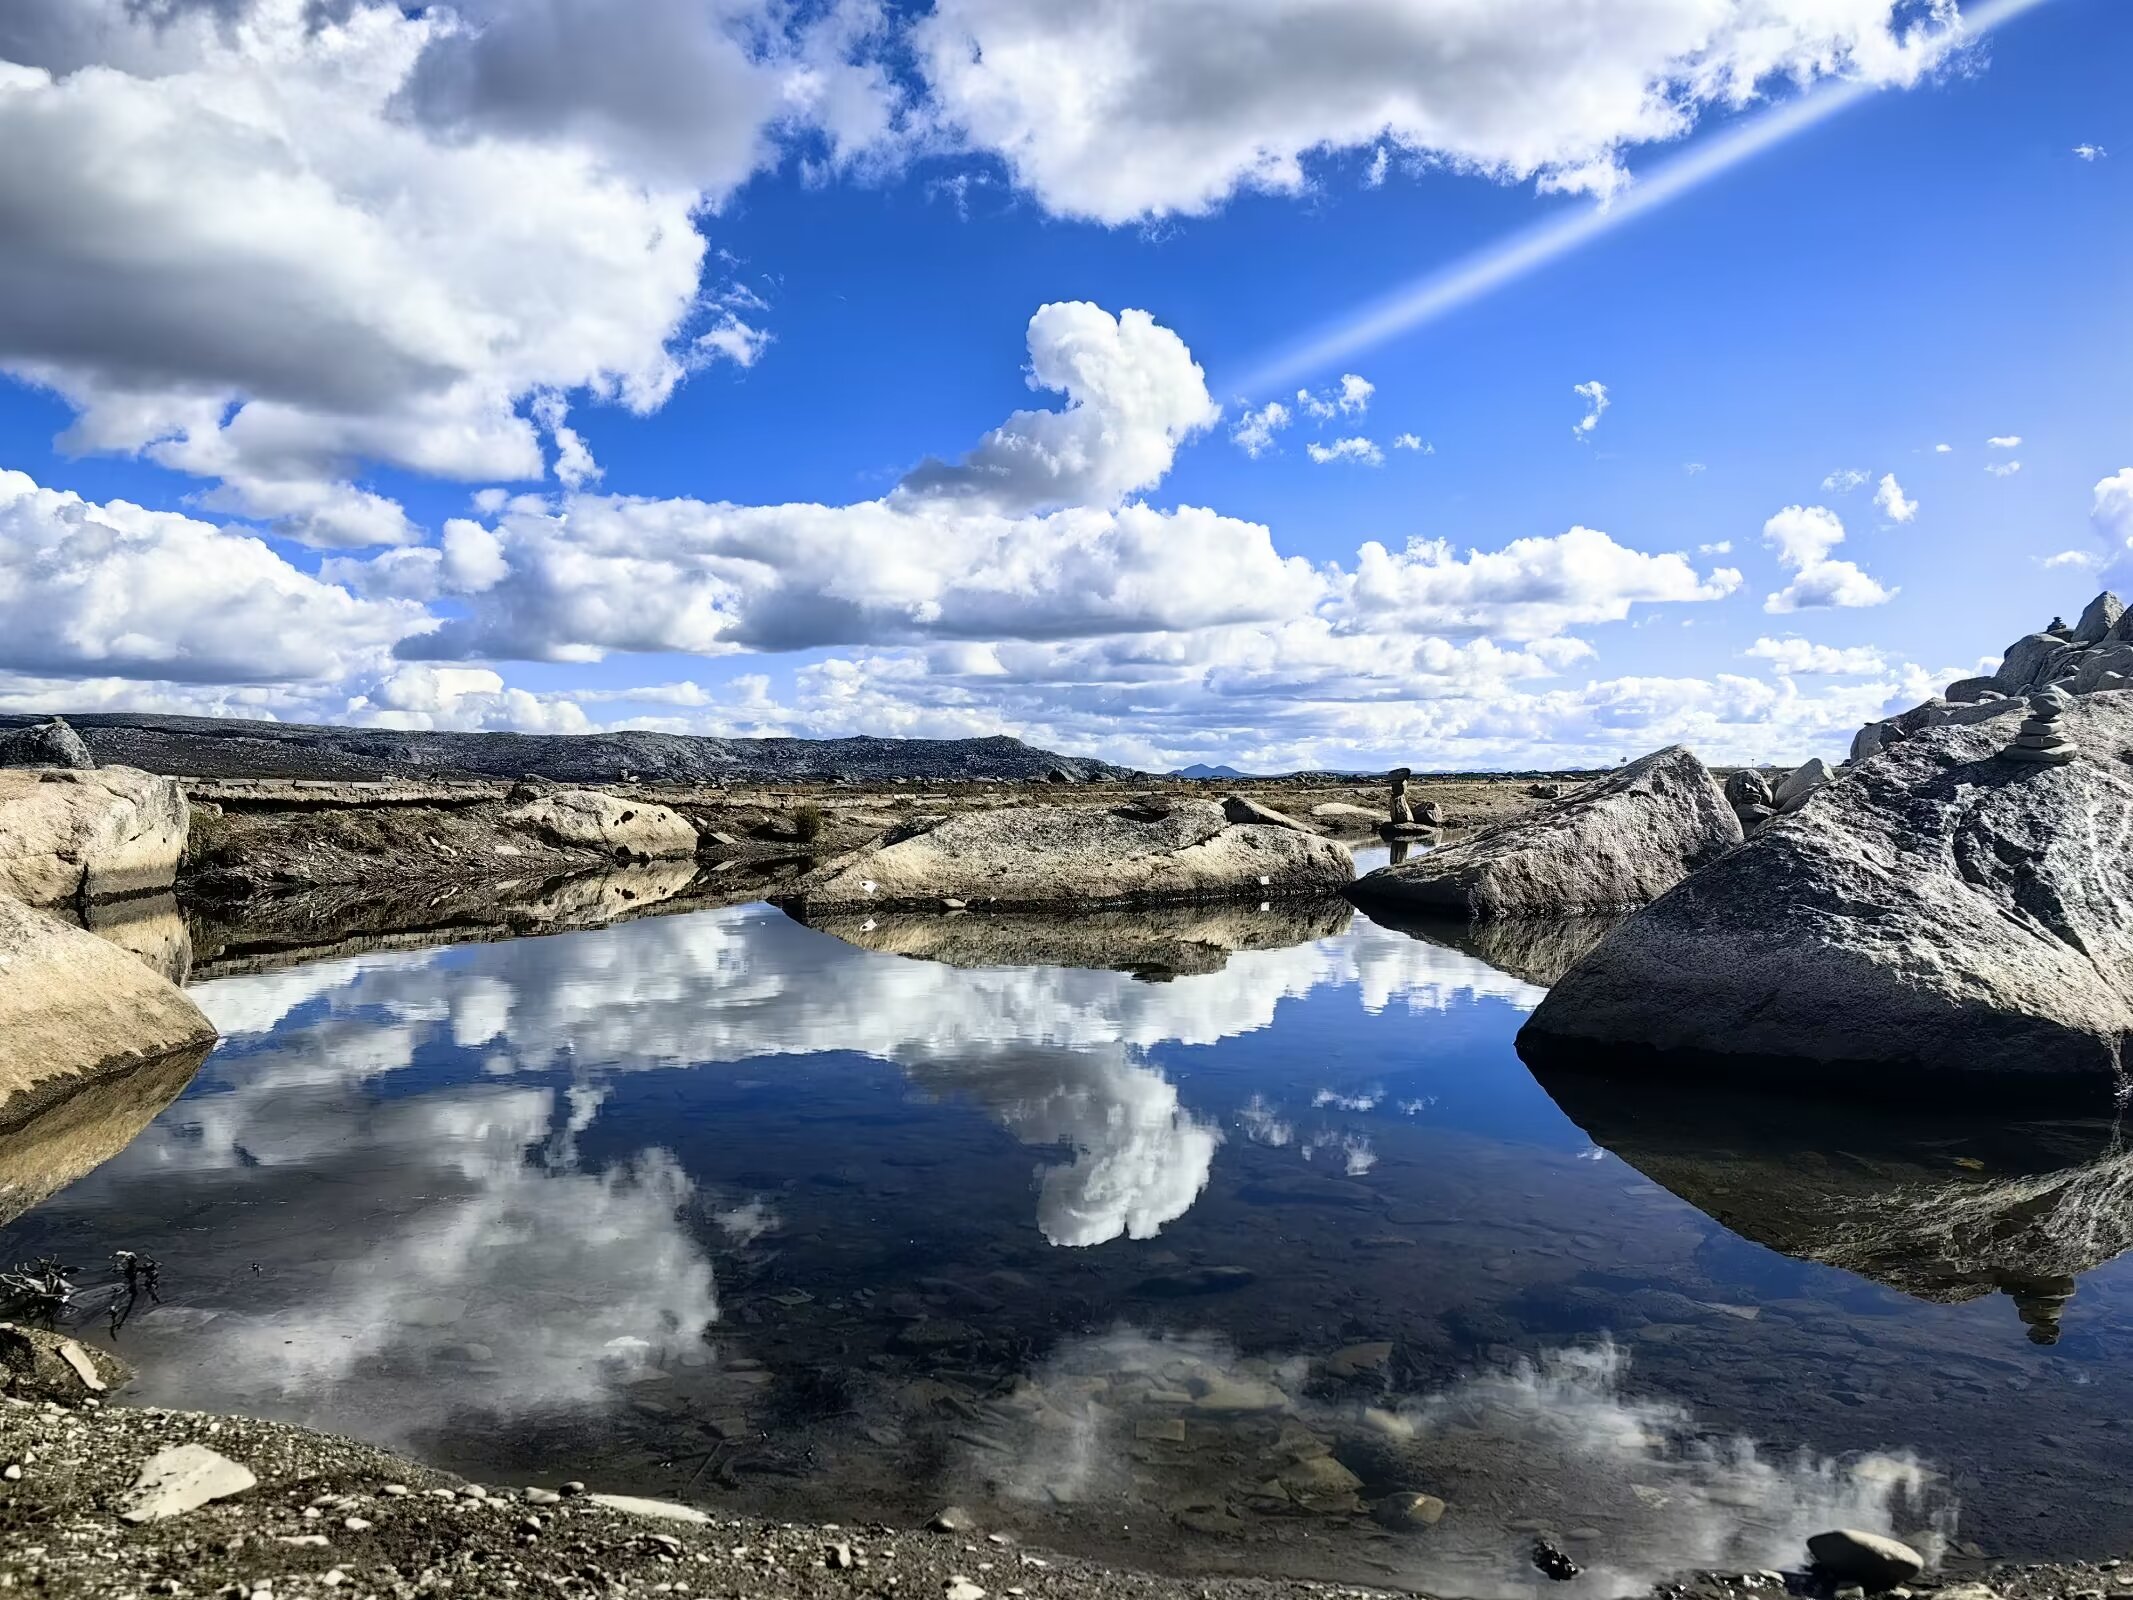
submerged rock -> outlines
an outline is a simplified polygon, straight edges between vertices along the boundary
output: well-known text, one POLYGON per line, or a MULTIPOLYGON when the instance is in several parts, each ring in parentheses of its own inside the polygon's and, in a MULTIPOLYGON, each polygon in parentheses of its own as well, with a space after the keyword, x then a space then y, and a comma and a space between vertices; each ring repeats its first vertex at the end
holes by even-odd
POLYGON ((666 807, 599 791, 565 789, 536 795, 505 813, 506 825, 555 843, 603 850, 621 860, 647 860, 694 856, 699 840, 695 829, 683 816, 666 807))
POLYGON ((803 917, 831 909, 932 909, 946 899, 1003 909, 1055 906, 1089 907, 1261 899, 1339 891, 1353 876, 1353 859, 1345 846, 1291 826, 1233 822, 1220 802, 1184 799, 1169 807, 1019 806, 916 820, 849 854, 831 860, 798 881, 789 899, 803 917))
POLYGON ((180 990, 120 947, 48 914, 0 897, 0 1083, 0 1127, 18 1124, 86 1079, 132 1068, 171 1054, 210 1044, 216 1036, 213 1026, 180 990))
POLYGON ((1348 892, 1360 904, 1488 917, 1619 911, 1644 904, 1741 842, 1741 825, 1708 771, 1686 747, 1672 746, 1649 755, 1528 814, 1503 822, 1399 865, 1378 869, 1355 883, 1348 892))
POLYGON ((1542 988, 1554 984, 1622 919, 1620 914, 1543 917, 1493 917, 1473 920, 1441 913, 1407 914, 1379 905, 1366 913, 1373 922, 1416 939, 1458 950, 1510 975, 1542 988))
POLYGON ((190 825, 190 810, 177 781, 128 768, 110 767, 93 770, 0 770, 0 894, 39 906, 166 890, 173 884, 190 825))
POLYGON ((2121 1051, 2133 1026, 2133 907, 2121 842, 2133 834, 2133 692, 2077 699, 2055 725, 2083 758, 2054 766, 2001 761, 2005 725, 1935 727, 1903 741, 1824 790, 1810 813, 1783 819, 1612 931, 1548 996, 1525 1027, 1537 1040, 1634 1046, 1731 1062, 1722 1070, 1796 1085, 1815 1078, 1852 1095, 1895 1092, 1929 1081, 1937 1091, 2108 1103, 2127 1079, 2121 1051))

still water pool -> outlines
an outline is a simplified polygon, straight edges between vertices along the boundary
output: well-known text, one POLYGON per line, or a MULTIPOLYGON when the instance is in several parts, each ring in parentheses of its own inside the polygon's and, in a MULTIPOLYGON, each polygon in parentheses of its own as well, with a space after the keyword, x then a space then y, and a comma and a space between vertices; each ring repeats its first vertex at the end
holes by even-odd
POLYGON ((1530 1593, 1533 1535, 1552 1535, 1589 1568, 1567 1592, 1609 1593, 1686 1566, 1795 1564, 1805 1534, 1842 1522, 2004 1555, 2090 1556, 2133 1546, 2133 1271, 2133 1171, 2111 1126, 1859 1116, 1528 1071, 1511 1043, 1556 955, 1540 944, 1492 951, 1522 978, 1438 937, 1383 927, 1332 904, 1085 919, 901 919, 814 929, 752 904, 515 942, 369 954, 197 985, 226 1039, 194 1080, 114 1158, 0 1229, 0 1259, 58 1255, 94 1283, 120 1248, 162 1260, 163 1303, 83 1324, 140 1368, 140 1402, 241 1410, 354 1434, 499 1483, 573 1479, 796 1518, 917 1520, 953 1500, 1034 1541, 1175 1570, 1313 1574, 1481 1595, 1530 1593), (1386 1499, 1423 1492, 1449 1506, 1433 1528, 1386 1526, 1386 1499))

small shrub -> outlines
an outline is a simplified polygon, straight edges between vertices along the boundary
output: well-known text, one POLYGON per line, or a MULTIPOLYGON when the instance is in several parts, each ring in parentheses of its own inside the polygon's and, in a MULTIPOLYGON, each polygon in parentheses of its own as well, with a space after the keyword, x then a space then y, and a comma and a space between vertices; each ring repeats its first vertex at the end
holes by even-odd
POLYGON ((825 824, 825 816, 820 807, 812 804, 803 804, 794 808, 791 814, 796 838, 803 843, 813 842, 819 837, 825 824))

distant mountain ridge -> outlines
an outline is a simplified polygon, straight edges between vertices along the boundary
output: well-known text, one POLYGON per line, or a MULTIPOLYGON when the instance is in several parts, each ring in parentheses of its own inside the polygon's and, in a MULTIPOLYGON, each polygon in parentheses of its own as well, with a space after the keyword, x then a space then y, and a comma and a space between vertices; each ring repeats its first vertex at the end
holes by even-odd
POLYGON ((1241 779, 1250 776, 1228 765, 1211 765, 1204 763, 1197 763, 1174 771, 1169 776, 1188 779, 1241 779))
MULTIPOLYGON (((855 781, 979 779, 1088 781, 1139 776, 1133 770, 1086 758, 1058 755, 1005 736, 967 739, 902 739, 861 736, 840 739, 728 738, 634 731, 570 735, 404 731, 151 714, 62 712, 99 762, 188 777, 279 777, 353 781, 407 775, 511 778, 530 773, 565 782, 612 782, 627 776, 649 781, 855 781)), ((46 720, 48 716, 0 715, 0 731, 46 720)))

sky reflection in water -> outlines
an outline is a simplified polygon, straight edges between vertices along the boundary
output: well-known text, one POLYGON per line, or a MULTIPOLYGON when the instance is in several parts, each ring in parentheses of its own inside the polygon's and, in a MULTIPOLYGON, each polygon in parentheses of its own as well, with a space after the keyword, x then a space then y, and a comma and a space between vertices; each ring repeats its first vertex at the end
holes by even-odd
POLYGON ((0 1252, 93 1261, 121 1246, 163 1257, 168 1299, 120 1332, 149 1401, 264 1412, 355 1433, 502 1479, 579 1476, 797 1516, 922 1515, 945 1497, 986 1501, 1036 1539, 1176 1566, 1363 1577, 1477 1594, 1526 1592, 1531 1534, 1562 1537, 1592 1571, 1577 1592, 1606 1593, 1685 1563, 1780 1565, 1832 1521, 2072 1555, 2133 1535, 2133 1507, 2114 1489, 2128 1332, 2124 1163, 2110 1131, 2060 1125, 2015 1150, 2006 1134, 1801 1123, 1741 1150, 1743 1117, 1559 1084, 1567 1106, 1627 1161, 1593 1143, 1515 1058, 1510 1038, 1542 990, 1463 951, 1321 906, 1124 918, 1095 942, 1134 973, 1041 962, 1092 959, 1091 930, 930 918, 814 930, 754 905, 513 943, 359 957, 201 985, 194 993, 228 1037, 191 1087, 119 1156, 4 1230, 0 1252), (1384 1529, 1365 1508, 1397 1489, 1440 1494, 1453 1509, 1424 1535, 1384 1529))

